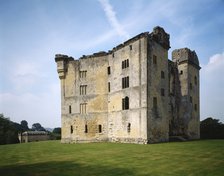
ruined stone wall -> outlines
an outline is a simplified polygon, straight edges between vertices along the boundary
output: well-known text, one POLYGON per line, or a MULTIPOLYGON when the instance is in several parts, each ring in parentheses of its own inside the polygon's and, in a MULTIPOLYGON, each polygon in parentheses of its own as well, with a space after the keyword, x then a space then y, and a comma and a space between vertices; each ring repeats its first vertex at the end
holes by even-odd
POLYGON ((92 57, 81 59, 78 61, 71 61, 68 63, 68 67, 64 81, 64 87, 65 91, 64 96, 64 101, 62 107, 62 130, 63 140, 66 142, 77 142, 98 141, 107 139, 107 97, 108 90, 107 87, 107 66, 108 64, 107 57, 103 56, 101 57, 92 57))
POLYGON ((155 27, 152 33, 142 33, 117 46, 108 52, 101 52, 81 57, 78 61, 65 55, 56 55, 57 69, 61 83, 62 142, 70 143, 77 142, 90 142, 105 141, 118 142, 141 143, 151 143, 169 141, 169 135, 184 135, 191 139, 199 138, 199 71, 200 67, 196 53, 186 48, 173 51, 173 62, 168 60, 169 36, 161 27, 155 27), (124 99, 128 101, 128 107, 124 106, 124 99), (195 76, 197 79, 197 84, 195 81, 195 76), (125 79, 125 86, 123 81, 125 79))
POLYGON ((200 138, 200 134, 199 129, 200 125, 199 102, 199 72, 200 68, 197 56, 195 52, 190 50, 186 48, 174 50, 172 54, 173 60, 178 71, 178 72, 174 73, 174 77, 179 79, 175 83, 174 87, 176 94, 171 96, 171 105, 173 109, 178 108, 173 111, 171 128, 172 130, 172 135, 181 135, 186 137, 190 139, 196 139, 200 138), (173 102, 172 99, 176 99, 173 102), (180 92, 180 94, 177 93, 180 92))
POLYGON ((169 131, 168 104, 168 98, 169 94, 168 90, 168 50, 164 48, 159 44, 158 43, 153 41, 154 40, 149 40, 148 63, 148 92, 148 116, 147 121, 148 119, 147 125, 148 131, 147 129, 148 135, 148 141, 149 143, 169 141, 169 131))
POLYGON ((108 96, 108 129, 108 136, 110 141, 117 142, 147 143, 146 124, 147 93, 146 89, 147 85, 147 67, 146 69, 147 61, 146 57, 147 51, 147 36, 143 37, 127 45, 116 51, 111 55, 109 57, 109 65, 111 68, 111 75, 109 75, 108 80, 111 86, 111 90, 108 96), (129 109, 122 110, 122 99, 129 96, 129 109), (125 88, 122 88, 122 78, 129 76, 129 87, 125 88), (129 59, 129 66, 122 69, 122 61, 129 59))

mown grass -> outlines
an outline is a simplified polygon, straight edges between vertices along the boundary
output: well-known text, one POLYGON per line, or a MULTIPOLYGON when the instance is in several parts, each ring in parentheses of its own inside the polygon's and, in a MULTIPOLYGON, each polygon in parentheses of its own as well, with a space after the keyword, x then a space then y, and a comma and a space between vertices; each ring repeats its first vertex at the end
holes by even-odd
POLYGON ((126 144, 104 143, 76 144, 62 144, 58 141, 37 142, 11 145, 4 145, 0 146, 0 175, 5 176, 9 175, 14 176, 20 175, 27 176, 49 176, 47 175, 62 176, 70 175, 79 176, 93 176, 106 175, 110 176, 114 175, 117 176, 150 175, 154 176, 159 175, 179 175, 183 176, 188 175, 224 175, 224 140, 206 140, 202 141, 197 141, 174 143, 166 143, 146 145, 126 144))

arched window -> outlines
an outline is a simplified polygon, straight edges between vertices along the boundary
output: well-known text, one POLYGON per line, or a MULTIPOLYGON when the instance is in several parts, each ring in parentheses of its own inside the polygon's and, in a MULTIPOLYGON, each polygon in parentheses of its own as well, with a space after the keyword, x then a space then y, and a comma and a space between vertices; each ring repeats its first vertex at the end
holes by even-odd
POLYGON ((126 97, 122 99, 122 110, 130 109, 129 108, 129 97, 126 96, 126 97))
POLYGON ((125 97, 125 109, 129 109, 129 97, 125 97))

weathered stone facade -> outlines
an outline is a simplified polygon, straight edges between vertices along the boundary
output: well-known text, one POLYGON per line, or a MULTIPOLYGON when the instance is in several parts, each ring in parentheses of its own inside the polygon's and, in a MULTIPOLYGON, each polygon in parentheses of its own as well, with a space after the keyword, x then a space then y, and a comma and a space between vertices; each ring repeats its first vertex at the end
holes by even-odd
POLYGON ((85 55, 78 60, 72 58, 65 55, 57 54, 55 59, 61 84, 61 98, 62 142, 67 143, 108 141, 115 142, 139 143, 143 144, 169 141, 169 136, 181 136, 190 139, 196 139, 200 138, 199 127, 199 72, 200 68, 197 56, 195 52, 185 48, 173 51, 172 56, 172 61, 168 60, 168 51, 170 47, 169 36, 162 27, 155 27, 152 33, 145 32, 140 34, 121 44, 107 52, 101 52, 86 56, 85 55))

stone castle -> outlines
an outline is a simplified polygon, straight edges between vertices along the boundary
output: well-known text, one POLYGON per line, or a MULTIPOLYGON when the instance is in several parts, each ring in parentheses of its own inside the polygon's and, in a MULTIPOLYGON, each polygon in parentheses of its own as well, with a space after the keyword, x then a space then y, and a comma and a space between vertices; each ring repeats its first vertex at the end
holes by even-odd
POLYGON ((78 60, 74 60, 73 58, 66 55, 57 54, 55 58, 61 86, 61 107, 62 141, 64 143, 92 142, 105 141, 113 142, 136 143, 144 144, 169 141, 172 136, 180 136, 185 139, 200 139, 200 134, 199 127, 200 123, 199 80, 199 72, 200 68, 198 58, 195 52, 187 48, 177 49, 172 52, 172 61, 168 60, 168 51, 170 47, 169 36, 162 27, 155 27, 151 33, 148 32, 142 33, 115 47, 107 52, 99 52, 91 55, 83 56, 78 60))

